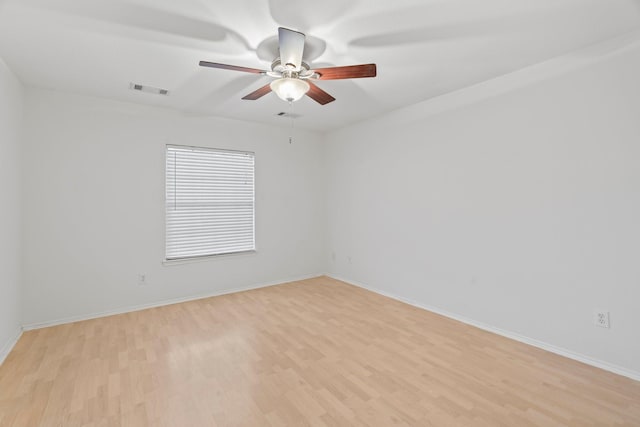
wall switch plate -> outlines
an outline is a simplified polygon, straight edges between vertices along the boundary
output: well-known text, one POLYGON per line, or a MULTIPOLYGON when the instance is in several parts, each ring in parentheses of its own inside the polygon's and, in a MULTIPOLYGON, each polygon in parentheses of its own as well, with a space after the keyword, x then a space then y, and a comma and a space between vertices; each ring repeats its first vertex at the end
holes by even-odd
POLYGON ((138 284, 142 286, 146 285, 147 283, 146 279, 146 275, 144 274, 138 274, 138 284))
POLYGON ((610 327, 609 316, 609 312, 604 310, 603 310, 598 309, 594 310, 594 324, 597 326, 604 328, 608 328, 610 327))

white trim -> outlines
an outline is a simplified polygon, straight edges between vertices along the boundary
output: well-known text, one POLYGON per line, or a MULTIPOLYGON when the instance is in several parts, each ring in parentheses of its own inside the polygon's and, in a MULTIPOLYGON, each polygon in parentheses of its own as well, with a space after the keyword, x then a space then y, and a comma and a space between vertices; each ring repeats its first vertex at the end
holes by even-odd
POLYGON ((0 350, 0 366, 1 366, 20 338, 22 336, 23 330, 22 328, 18 328, 17 333, 7 341, 4 345, 0 350))
POLYGON ((145 304, 137 305, 94 313, 92 313, 53 320, 22 325, 24 331, 39 329, 64 324, 121 314, 185 302, 240 292, 267 287, 319 277, 325 275, 320 273, 283 280, 267 282, 241 287, 223 289, 207 293, 182 297, 145 304))
POLYGON ((352 280, 348 280, 331 274, 325 274, 329 277, 361 288, 392 299, 444 316, 495 334, 539 348, 561 356, 623 376, 627 377, 636 381, 640 381, 640 372, 635 371, 584 355, 541 341, 493 326, 428 305, 395 295, 389 293, 352 280))

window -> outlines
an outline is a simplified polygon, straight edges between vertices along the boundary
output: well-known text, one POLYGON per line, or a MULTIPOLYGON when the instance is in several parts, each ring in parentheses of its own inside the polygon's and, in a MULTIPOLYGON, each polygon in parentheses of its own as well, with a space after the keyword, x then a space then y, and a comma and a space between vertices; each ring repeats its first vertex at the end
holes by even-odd
POLYGON ((172 260, 235 253, 255 250, 254 225, 254 153, 182 146, 166 146, 166 260, 172 260))

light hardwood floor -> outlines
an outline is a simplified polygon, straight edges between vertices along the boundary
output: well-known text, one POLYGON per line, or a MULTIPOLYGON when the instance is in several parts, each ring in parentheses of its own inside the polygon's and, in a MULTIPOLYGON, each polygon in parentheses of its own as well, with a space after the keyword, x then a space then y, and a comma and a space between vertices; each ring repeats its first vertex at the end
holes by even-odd
POLYGON ((26 332, 0 369, 0 426, 283 426, 640 426, 640 383, 427 312, 329 278, 320 278, 26 332))

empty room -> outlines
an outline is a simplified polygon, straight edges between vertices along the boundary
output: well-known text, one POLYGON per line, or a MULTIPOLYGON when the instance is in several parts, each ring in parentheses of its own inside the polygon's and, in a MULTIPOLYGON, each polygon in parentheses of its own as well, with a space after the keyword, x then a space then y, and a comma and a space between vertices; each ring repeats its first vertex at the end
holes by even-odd
POLYGON ((8 426, 385 426, 640 426, 640 0, 415 0, 377 1, 187 0, 179 2, 143 0, 0 0, 0 427, 8 426))

